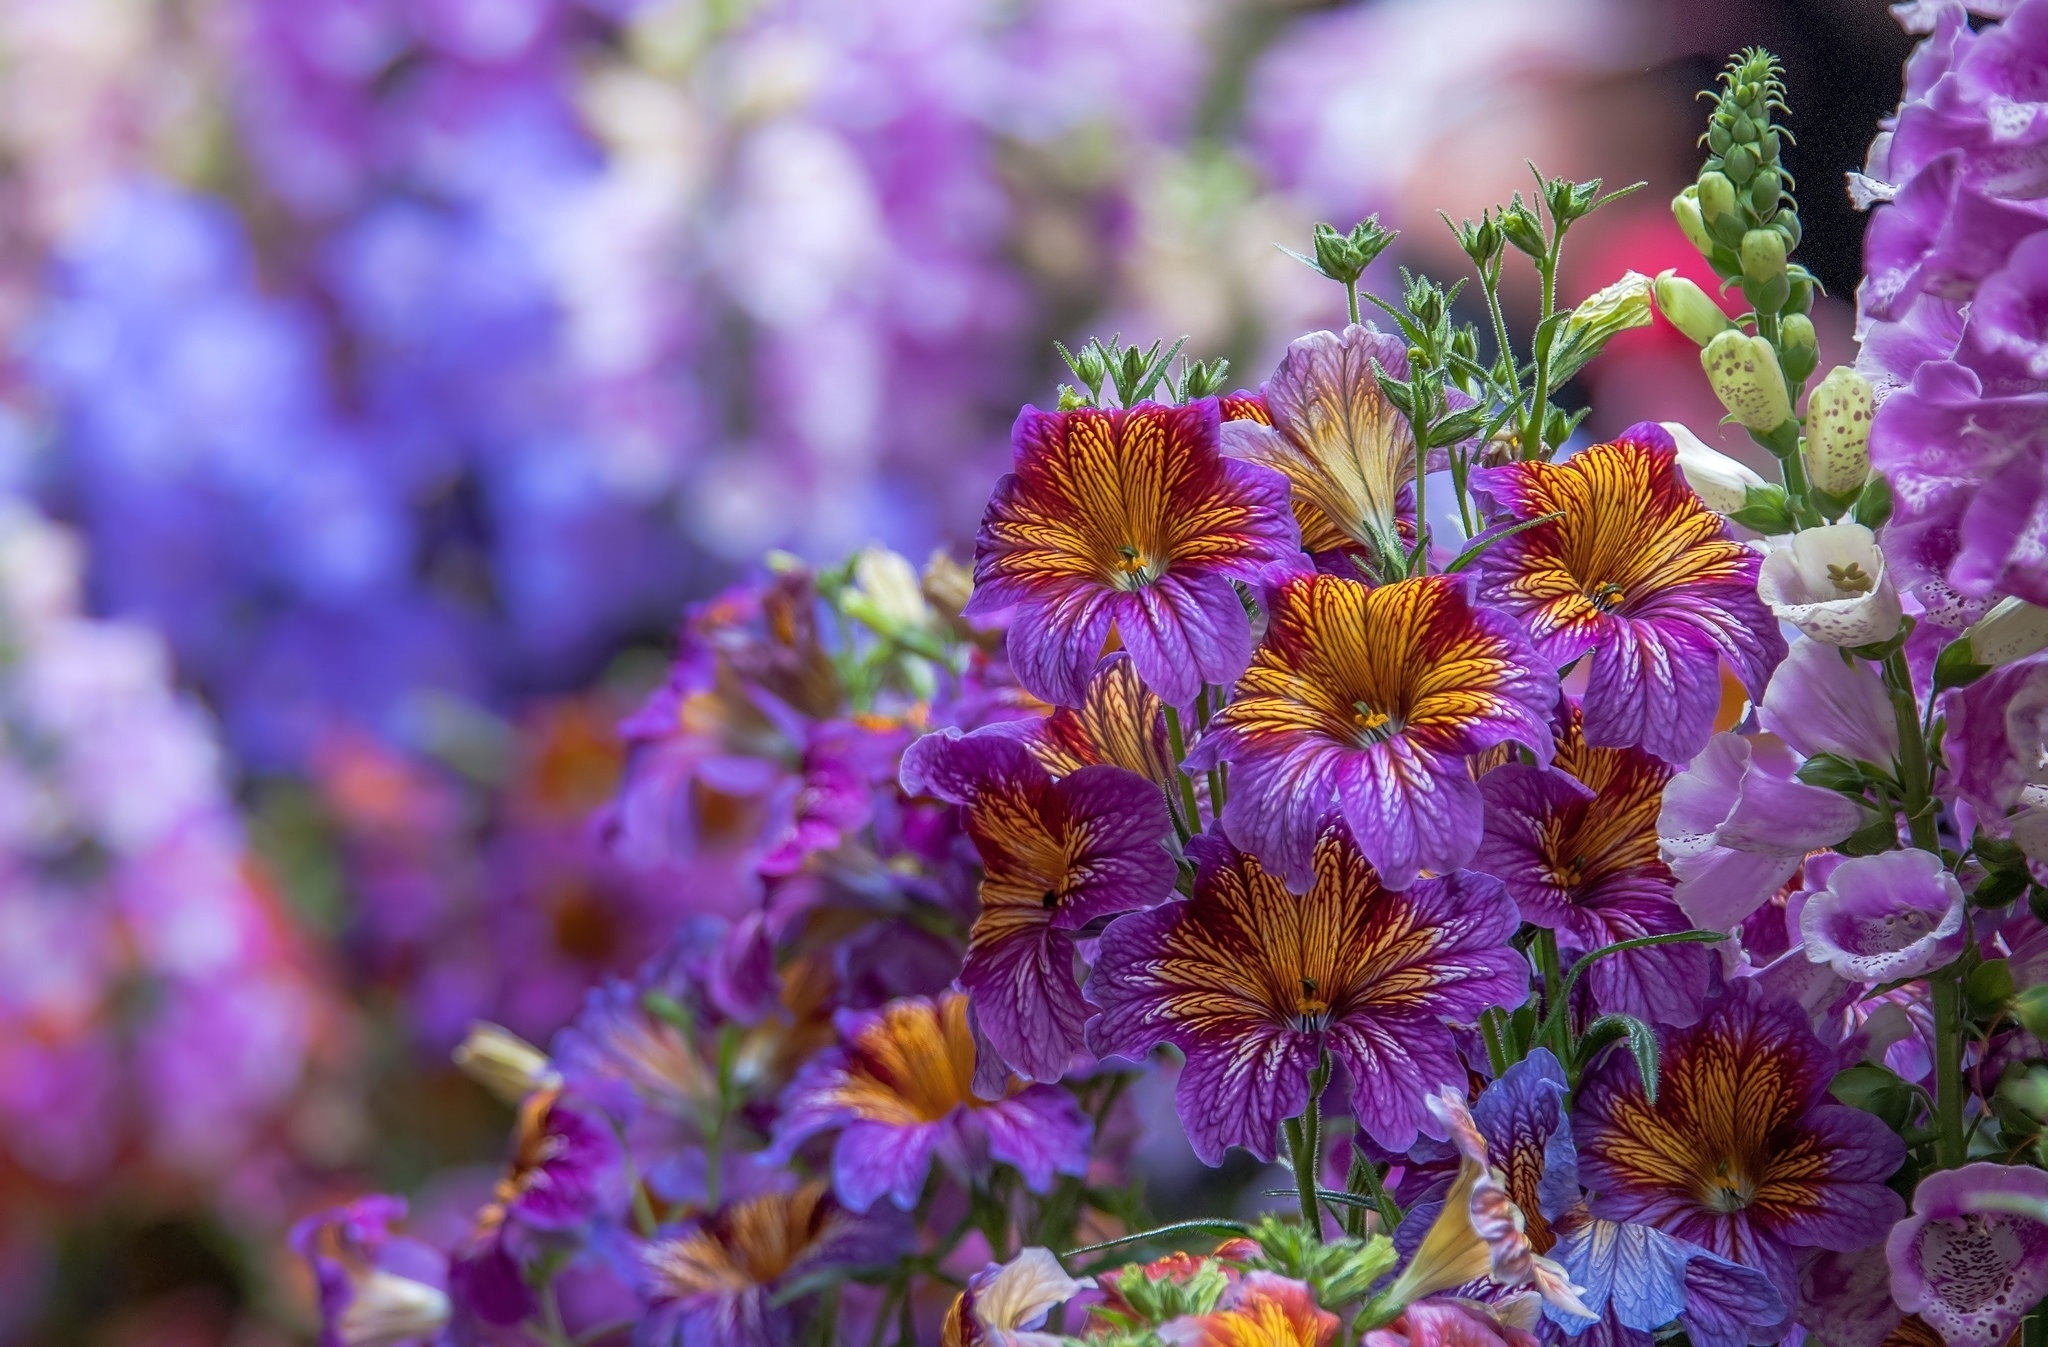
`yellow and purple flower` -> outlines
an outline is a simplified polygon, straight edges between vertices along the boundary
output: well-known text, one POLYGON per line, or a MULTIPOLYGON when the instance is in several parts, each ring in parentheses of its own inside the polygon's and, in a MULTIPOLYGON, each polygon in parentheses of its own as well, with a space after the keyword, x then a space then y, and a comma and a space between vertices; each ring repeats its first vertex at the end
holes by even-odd
POLYGON ((1815 1248, 1846 1252, 1865 1247, 1903 1214, 1903 1202, 1886 1184, 1905 1156, 1903 1142, 1872 1114, 1833 1103, 1827 1091, 1840 1063, 1816 1038, 1800 1006, 1770 997, 1753 979, 1736 979, 1708 1003, 1698 1025, 1663 1035, 1659 1095, 1652 1104, 1630 1055, 1612 1052, 1582 1081, 1575 1112, 1581 1177, 1596 1194, 1590 1206, 1595 1216, 1649 1225, 1769 1275, 1789 1302, 1793 1299, 1798 1252, 1815 1248))
POLYGON ((901 779, 908 794, 933 796, 965 806, 965 828, 981 859, 980 913, 973 926, 959 980, 970 998, 975 1023, 1002 1060, 1027 1081, 1058 1080, 1082 1040, 1088 1010, 1074 973, 1077 934, 1093 920, 1159 903, 1171 892, 1179 871, 1165 844, 1172 830, 1164 795, 1155 783, 1116 766, 1083 766, 1056 781, 1021 742, 1002 734, 946 732, 921 739, 904 756, 901 779))
POLYGON ((1140 1060, 1161 1042, 1176 1045, 1186 1057, 1176 1094, 1179 1116, 1197 1156, 1214 1165, 1232 1144, 1270 1160, 1280 1122, 1307 1106, 1310 1074, 1325 1051, 1349 1073, 1358 1125, 1381 1146, 1399 1152, 1434 1125, 1424 1103, 1427 1094, 1465 1079, 1450 1024, 1474 1022, 1487 1007, 1518 1005, 1528 989, 1527 963, 1506 943, 1518 921, 1499 880, 1467 872, 1419 882, 1404 892, 1388 891, 1342 827, 1331 828, 1313 853, 1315 882, 1299 897, 1252 857, 1209 835, 1190 845, 1198 866, 1192 899, 1121 918, 1103 932, 1088 990, 1102 1013, 1089 1032, 1096 1053, 1140 1060))
POLYGON ((303 1220, 292 1229, 290 1243, 315 1273, 321 1322, 320 1347, 373 1347, 434 1338, 450 1320, 446 1258, 422 1241, 394 1233, 392 1228, 406 1217, 405 1199, 374 1194, 303 1220))
POLYGON ((934 1156, 965 1181, 985 1180, 993 1161, 1013 1165, 1032 1192, 1046 1193, 1057 1174, 1086 1174, 1093 1127, 1070 1093, 1054 1086, 1032 1085, 1010 1078, 998 1099, 981 1099, 975 1093, 976 1054, 966 995, 949 991, 936 999, 908 997, 845 1021, 843 1043, 806 1066, 786 1092, 771 1154, 784 1164, 800 1143, 825 1130, 838 1129, 832 1165, 836 1195, 850 1210, 865 1211, 884 1195, 906 1210, 916 1204, 934 1156))
POLYGON ((1173 1320, 1159 1329, 1159 1338, 1173 1347, 1330 1347, 1342 1323, 1337 1315, 1318 1306, 1312 1289, 1303 1282, 1267 1271, 1254 1271, 1231 1283, 1218 1307, 1210 1313, 1173 1320))
POLYGON ((1224 457, 1219 450, 1220 409, 1213 399, 1176 407, 1144 403, 1129 410, 1092 408, 1049 413, 1027 406, 1013 428, 1014 470, 1000 480, 982 521, 976 544, 975 588, 965 614, 972 618, 1014 607, 1007 645, 1017 678, 1027 690, 1052 703, 1077 706, 1113 630, 1145 679, 1170 705, 1191 705, 1204 682, 1227 685, 1242 673, 1253 649, 1249 617, 1231 582, 1254 583, 1266 567, 1298 555, 1299 541, 1284 480, 1266 468, 1224 457))
POLYGON ((1483 807, 1467 758, 1480 751, 1515 739, 1547 763, 1551 750, 1550 710, 1557 700, 1557 680, 1511 617, 1474 606, 1462 579, 1439 575, 1399 581, 1375 588, 1335 575, 1292 576, 1273 591, 1268 633, 1231 702, 1217 715, 1187 761, 1193 770, 1230 762, 1233 780, 1222 821, 1231 838, 1297 887, 1308 883, 1312 850, 1330 814, 1340 813, 1385 885, 1403 889, 1423 870, 1444 874, 1470 861, 1481 840, 1483 807))
POLYGON ((1886 1244, 1893 1296, 1899 1308, 1922 1319, 1953 1347, 1998 1347, 2012 1337, 2020 1319, 2048 1293, 2048 1173, 2029 1166, 1977 1163, 1925 1176, 1915 1190, 1912 1214, 1892 1229, 1886 1244))
POLYGON ((1488 503, 1491 524, 1530 524, 1498 540, 1479 560, 1483 584, 1490 596, 1526 623, 1538 652, 1559 668, 1592 653, 1584 720, 1587 742, 1600 747, 1641 746, 1671 762, 1687 762, 1707 744, 1721 697, 1719 667, 1724 657, 1753 698, 1759 698, 1786 645, 1757 593, 1759 555, 1729 537, 1724 520, 1707 509, 1685 483, 1670 432, 1647 421, 1627 429, 1616 441, 1587 449, 1562 463, 1520 462, 1473 474, 1473 492, 1488 503))
POLYGON ((1043 718, 997 722, 988 731, 1015 736, 1054 777, 1062 777, 1089 766, 1110 765, 1132 771, 1168 790, 1176 773, 1160 697, 1147 686, 1127 652, 1116 652, 1102 659, 1089 681, 1082 701, 1075 707, 1056 707, 1043 718))
POLYGON ((656 1347, 782 1347, 795 1341, 815 1297, 803 1294, 825 1273, 886 1265, 910 1247, 910 1230, 890 1208, 887 1217, 852 1215, 834 1201, 821 1181, 791 1191, 763 1194, 727 1205, 687 1225, 679 1233, 653 1241, 642 1250, 645 1288, 652 1307, 635 1340, 656 1347))
MULTIPOLYGON (((1659 856, 1657 826, 1664 790, 1675 769, 1641 748, 1593 748, 1584 741, 1580 708, 1565 706, 1550 770, 1509 762, 1483 775, 1478 785, 1486 804, 1486 832, 1473 865, 1502 879, 1525 921, 1555 930, 1562 948, 1582 955, 1615 942, 1690 928, 1673 898, 1674 877, 1659 856)), ((1710 955, 1700 945, 1676 944, 1620 952, 1592 963, 1586 975, 1595 1003, 1604 1011, 1627 1013, 1678 1027, 1696 1022, 1710 973, 1710 955)))
POLYGON ((1037 1331, 1052 1309, 1092 1286, 1092 1279, 1069 1277, 1056 1256, 1043 1247, 1027 1247, 1005 1265, 990 1265, 973 1276, 949 1308, 941 1329, 941 1347, 1062 1347, 1071 1340, 1059 1335, 1037 1331))

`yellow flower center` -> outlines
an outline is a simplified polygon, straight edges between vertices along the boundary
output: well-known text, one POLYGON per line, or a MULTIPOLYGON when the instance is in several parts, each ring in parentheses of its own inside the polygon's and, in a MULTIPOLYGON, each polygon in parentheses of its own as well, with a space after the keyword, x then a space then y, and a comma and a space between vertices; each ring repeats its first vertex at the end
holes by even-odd
POLYGON ((1837 589, 1845 593, 1860 594, 1871 592, 1875 586, 1875 578, 1865 573, 1859 563, 1853 561, 1844 566, 1829 563, 1827 567, 1830 582, 1837 589))

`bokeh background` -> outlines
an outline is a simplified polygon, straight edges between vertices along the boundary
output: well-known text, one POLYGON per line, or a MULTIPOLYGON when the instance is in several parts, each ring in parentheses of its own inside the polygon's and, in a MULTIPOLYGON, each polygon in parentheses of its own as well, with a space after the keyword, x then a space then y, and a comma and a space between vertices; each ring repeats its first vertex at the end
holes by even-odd
MULTIPOLYGON (((678 892, 749 894, 715 845, 686 873, 609 847, 599 817, 620 768, 613 725, 660 673, 678 612, 779 549, 827 562, 869 543, 963 557, 1019 404, 1053 397, 1056 339, 1180 337, 1254 387, 1292 335, 1342 319, 1342 293, 1274 248, 1373 211, 1405 232, 1380 269, 1465 270, 1436 212, 1475 216, 1547 172, 1650 185, 1575 231, 1561 298, 1572 302, 1629 269, 1698 268, 1664 204, 1697 168, 1695 94, 1735 47, 1765 43, 1786 61, 1808 266, 1824 280, 1823 363, 1844 357, 1862 226, 1839 186, 1897 96, 1906 39, 1877 0, 1375 0, 0 0, 0 1343, 259 1345, 307 1341, 306 1287, 280 1237, 294 1215, 369 1187, 412 1192, 424 1227, 471 1202, 504 1137, 504 1109, 447 1063, 472 1019, 544 1040, 596 979, 648 956, 675 922, 678 892)), ((1596 435, 1644 417, 1685 420, 1711 441, 1718 416, 1689 341, 1661 326, 1625 335, 1580 380, 1596 435)))

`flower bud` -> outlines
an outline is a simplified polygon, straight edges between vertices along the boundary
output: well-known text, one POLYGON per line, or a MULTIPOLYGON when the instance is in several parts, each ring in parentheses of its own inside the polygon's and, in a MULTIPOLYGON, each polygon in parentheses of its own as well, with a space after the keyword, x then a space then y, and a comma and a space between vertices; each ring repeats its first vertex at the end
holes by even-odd
POLYGON ((1776 170, 1765 169, 1759 172, 1749 187, 1748 195, 1751 208, 1760 219, 1769 220, 1777 207, 1782 193, 1782 177, 1776 170))
POLYGON ((1726 409, 1746 428, 1761 433, 1775 429, 1791 418, 1791 409, 1781 369, 1770 342, 1732 328, 1715 336, 1702 351, 1702 364, 1712 388, 1726 409))
POLYGON ((1801 312, 1785 316, 1781 321, 1779 339, 1781 364, 1786 376, 1796 384, 1802 384, 1817 365, 1819 353, 1817 335, 1810 318, 1801 312))
POLYGON ((2014 1001, 2012 1008, 2015 1018, 2028 1033, 2038 1038, 2048 1038, 2048 984, 2036 984, 2019 992, 2014 1001))
POLYGON ((918 572, 906 558, 887 548, 871 544, 856 556, 851 578, 860 601, 856 615, 884 634, 920 631, 933 627, 934 616, 922 593, 918 572))
POLYGON ((556 1085, 561 1080, 548 1057, 540 1049, 498 1025, 481 1020, 472 1024, 464 1041, 451 1054, 454 1065, 505 1102, 517 1105, 534 1091, 556 1085))
POLYGON ((1502 210, 1499 223, 1506 240, 1529 256, 1542 258, 1547 250, 1540 222, 1534 214, 1521 202, 1518 194, 1512 202, 1502 210))
POLYGON ((1689 242, 1703 255, 1712 251, 1713 241, 1702 215, 1696 186, 1690 185, 1672 199, 1671 207, 1677 223, 1689 242))
POLYGON ((1729 177, 1719 171, 1708 171, 1700 175, 1697 185, 1697 200, 1703 219, 1710 225, 1721 218, 1733 216, 1736 209, 1736 196, 1734 184, 1729 177))
POLYGON ((451 1303, 445 1290, 384 1269, 373 1269, 355 1279, 352 1294, 331 1331, 347 1347, 372 1347, 433 1338, 451 1319, 451 1303))
POLYGON ((1743 236, 1740 251, 1744 276, 1760 284, 1784 277, 1786 262, 1785 236, 1774 228, 1748 230, 1743 236))
POLYGON ((1747 144, 1737 143, 1732 146, 1723 160, 1723 170, 1732 183, 1738 186, 1746 184, 1756 171, 1759 161, 1757 152, 1747 144))
POLYGON ((1653 286, 1657 310, 1685 335, 1703 347, 1733 325, 1718 304, 1697 284, 1668 269, 1659 274, 1653 286))
POLYGON ((1744 508, 1750 488, 1765 488, 1765 480, 1746 465, 1704 443, 1689 428, 1678 422, 1662 422, 1663 428, 1672 435, 1677 447, 1677 464, 1688 485, 1708 508, 1724 516, 1744 508))
POLYGON ((1814 389, 1808 400, 1806 459, 1810 479, 1822 490, 1840 497, 1860 488, 1869 472, 1868 444, 1873 410, 1873 392, 1868 380, 1847 366, 1836 366, 1814 389))
POLYGON ((1552 368, 1553 378, 1565 378, 1592 359, 1619 332, 1649 325, 1652 319, 1650 278, 1631 269, 1616 281, 1582 300, 1566 319, 1556 346, 1557 361, 1552 368))
POLYGON ((1965 636, 1973 662, 1987 668, 2008 664, 2048 648, 2048 609, 2009 596, 1997 604, 1966 631, 1965 636))

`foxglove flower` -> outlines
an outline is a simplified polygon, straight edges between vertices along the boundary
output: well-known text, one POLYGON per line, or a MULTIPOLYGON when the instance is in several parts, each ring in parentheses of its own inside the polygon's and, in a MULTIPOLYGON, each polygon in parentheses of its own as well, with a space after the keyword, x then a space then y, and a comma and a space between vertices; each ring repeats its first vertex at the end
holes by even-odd
POLYGON ((979 915, 971 931, 960 982, 970 997, 975 1021, 1005 1063, 1029 1081, 1057 1081, 1080 1045, 1088 1011, 1073 973, 1076 933, 1098 918, 1153 905, 1171 893, 1178 871, 1164 844, 1172 828, 1163 795, 1152 782, 1115 766, 1087 766, 1055 781, 1023 745, 1008 737, 984 733, 964 737, 951 731, 926 737, 906 752, 901 773, 906 792, 932 795, 965 806, 965 828, 983 862, 979 915))
POLYGON ((1197 1156, 1215 1165, 1232 1144, 1270 1160, 1281 1120, 1301 1113, 1308 1101, 1308 1078, 1323 1051, 1344 1066, 1354 1084, 1353 1106, 1361 1128, 1387 1150, 1403 1150, 1432 1125, 1423 1100, 1430 1092, 1463 1079, 1449 1024, 1474 1022, 1488 1007, 1516 1004, 1527 990, 1527 963, 1505 944, 1517 918, 1498 880, 1467 872, 1417 882, 1404 892, 1389 892, 1342 827, 1333 827, 1315 848, 1314 883, 1298 897, 1255 859, 1210 836, 1190 845, 1199 866, 1192 898, 1120 919, 1103 932, 1088 993, 1103 1012, 1089 1032, 1096 1053, 1140 1060, 1162 1041, 1174 1044, 1186 1057, 1176 1094, 1179 1115, 1197 1156))
POLYGON ((1791 764, 1743 736, 1725 732, 1715 736, 1698 758, 1668 784, 1657 824, 1660 853, 1678 881, 1673 897, 1697 928, 1731 931, 1791 879, 1809 853, 1841 842, 1865 823, 1868 811, 1842 794, 1793 780, 1791 764))
POLYGON ((1845 860, 1831 872, 1825 889, 1811 896, 1799 913, 1800 933, 1809 960, 1829 965, 1837 976, 1851 982, 1877 983, 1921 975, 1956 958, 1964 945, 1965 894, 1938 855, 1917 848, 1845 860))
POLYGON ((1886 1242, 1893 1297, 1902 1310, 1917 1315, 1953 1347, 2000 1347, 2012 1334, 2022 1316, 2048 1292, 2048 1174, 2035 1167, 1976 1163, 1926 1175, 1915 1189, 1912 1214, 1893 1227, 1886 1242))
POLYGON ((1041 1247, 1027 1247, 1005 1265, 992 1265, 975 1274, 950 1307, 941 1330, 941 1347, 1058 1347, 1067 1340, 1057 1335, 1036 1331, 1052 1309, 1092 1286, 1092 1280, 1070 1278, 1053 1253, 1041 1247))
POLYGON ((2048 783, 2048 656, 2037 655, 1995 670, 1966 688, 1946 694, 1942 702, 1949 726, 1945 742, 1952 767, 1952 789, 1994 833, 2007 830, 2007 814, 2024 802, 2030 789, 2048 783))
POLYGON ((1533 654, 1519 626, 1506 616, 1473 605, 1463 581, 1441 574, 1371 587, 1327 574, 1288 579, 1274 594, 1268 634, 1231 703, 1215 716, 1187 762, 1193 770, 1230 762, 1233 781, 1222 819, 1229 836, 1294 886, 1307 884, 1315 842, 1329 816, 1340 813, 1385 885, 1404 888, 1423 870, 1444 874, 1470 861, 1482 834, 1482 804, 1466 758, 1503 742, 1518 741, 1546 762, 1550 754, 1549 712, 1556 700, 1556 678, 1533 654))
POLYGON ((1596 1217, 1646 1224, 1769 1275, 1789 1304, 1796 1286, 1795 1265, 1799 1250, 1821 1248, 1844 1252, 1867 1246, 1873 1231, 1887 1227, 1903 1213, 1903 1203, 1885 1184, 1904 1158, 1904 1145, 1877 1117, 1832 1102, 1828 1090, 1839 1064, 1813 1033, 1806 1015, 1796 1004, 1771 999, 1751 980, 1737 979, 1709 1002, 1699 1025, 1663 1035, 1657 1103, 1650 1103, 1635 1062, 1626 1053, 1611 1053, 1582 1081, 1573 1115, 1581 1179, 1594 1193, 1590 1209, 1596 1217))
POLYGON ((1756 594, 1759 558, 1729 537, 1724 521, 1703 506, 1680 475, 1671 434, 1646 421, 1561 463, 1519 462, 1473 474, 1474 492, 1491 503, 1491 523, 1524 523, 1555 512, 1563 517, 1503 537, 1480 560, 1483 590, 1526 623, 1538 652, 1556 667, 1593 654, 1584 708, 1587 742, 1600 747, 1641 746, 1672 762, 1686 762, 1706 746, 1720 700, 1719 663, 1724 657, 1753 698, 1760 694, 1786 647, 1756 594))
MULTIPOLYGON (((1675 880, 1658 853, 1657 823, 1665 787, 1675 769, 1645 750, 1590 748, 1583 739, 1579 707, 1567 705, 1556 743, 1553 766, 1546 770, 1512 762, 1496 768, 1478 782, 1486 804, 1486 835, 1472 863, 1502 880, 1525 921, 1557 931, 1561 948, 1581 955, 1620 941, 1689 929, 1672 896, 1675 880)), ((1598 1007, 1680 1027, 1695 1021, 1710 971, 1711 956, 1699 945, 1671 944, 1611 954, 1590 965, 1586 977, 1598 1007)))
POLYGON ((1903 611, 1872 530, 1853 522, 1803 530, 1771 552, 1762 564, 1757 591, 1774 616, 1797 627, 1810 638, 1843 647, 1882 643, 1897 633, 1903 611))
POLYGON ((371 1196, 300 1221, 291 1232, 291 1246, 309 1263, 317 1285, 321 1323, 320 1347, 386 1347, 436 1336, 450 1319, 446 1258, 421 1241, 393 1233, 392 1227, 404 1219, 407 1205, 401 1197, 371 1196))
POLYGON ((1707 445, 1680 422, 1659 422, 1660 426, 1673 438, 1678 469, 1686 484, 1710 510, 1724 516, 1744 508, 1749 489, 1765 487, 1765 480, 1746 464, 1707 445))
POLYGON ((1266 469, 1220 455, 1218 404, 1207 400, 1178 408, 1149 404, 1126 410, 1087 409, 1049 413, 1026 407, 1014 428, 1015 466, 998 484, 977 536, 974 592, 965 615, 978 618, 1014 606, 1008 645, 1013 668, 1024 688, 1055 704, 1078 705, 1113 629, 1147 682, 1172 706, 1190 706, 1204 682, 1228 684, 1243 672, 1252 648, 1250 620, 1231 582, 1255 583, 1264 567, 1298 554, 1299 540, 1282 478, 1266 469))
POLYGON ((1397 380, 1408 376, 1406 345, 1399 337, 1353 323, 1341 335, 1322 330, 1295 340, 1262 393, 1270 424, 1248 419, 1226 422, 1222 440, 1227 453, 1278 470, 1290 484, 1303 547, 1313 554, 1357 549, 1373 559, 1403 550, 1398 529, 1398 499, 1415 478, 1415 441, 1407 421, 1380 388, 1374 368, 1397 380))
POLYGON ((839 1129, 833 1159, 835 1193, 850 1210, 864 1212, 884 1195, 906 1211, 916 1204, 934 1156, 968 1182, 985 1180, 992 1161, 1015 1166, 1032 1192, 1047 1193, 1057 1174, 1082 1175, 1087 1171, 1093 1127, 1069 1092, 1050 1085, 1027 1086, 1011 1077, 997 1099, 979 1099, 974 1092, 976 1060, 966 996, 948 991, 935 1000, 920 997, 895 1000, 877 1012, 845 1017, 843 1044, 806 1067, 786 1091, 770 1157, 785 1165, 800 1143, 824 1130, 839 1129))
POLYGON ((912 1234, 893 1208, 867 1217, 850 1214, 833 1201, 824 1184, 815 1182, 791 1192, 769 1193, 732 1203, 687 1224, 680 1232, 649 1242, 642 1251, 645 1289, 653 1308, 639 1331, 650 1347, 778 1347, 793 1341, 813 1299, 799 1290, 823 1274, 886 1265, 908 1249, 912 1234))
POLYGON ((1871 666, 1833 644, 1804 637, 1793 644, 1773 676, 1758 709, 1760 725, 1806 757, 1827 753, 1887 770, 1899 752, 1897 722, 1887 690, 1871 666))

